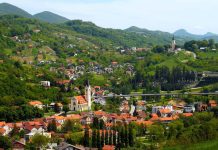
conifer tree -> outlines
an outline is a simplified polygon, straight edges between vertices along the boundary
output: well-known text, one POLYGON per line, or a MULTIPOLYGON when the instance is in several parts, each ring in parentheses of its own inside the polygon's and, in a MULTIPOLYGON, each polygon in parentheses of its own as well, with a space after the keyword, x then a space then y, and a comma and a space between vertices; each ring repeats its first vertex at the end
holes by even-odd
POLYGON ((110 129, 109 136, 109 145, 112 145, 113 143, 112 139, 113 137, 112 131, 110 129))
POLYGON ((128 147, 129 143, 129 140, 128 135, 129 137, 128 132, 128 127, 129 126, 125 125, 125 140, 126 138, 125 143, 125 147, 128 147))
POLYGON ((85 147, 89 147, 89 129, 87 128, 85 129, 84 138, 84 145, 85 147))
POLYGON ((92 134, 92 147, 95 148, 97 147, 97 142, 96 129, 93 129, 92 134))
POLYGON ((129 141, 129 145, 132 146, 134 145, 134 137, 133 133, 134 135, 133 130, 132 128, 129 128, 129 135, 128 133, 129 137, 127 137, 129 141))
POLYGON ((115 130, 111 133, 113 133, 113 145, 117 145, 117 141, 116 130, 115 130))
POLYGON ((109 143, 108 134, 108 130, 106 130, 105 137, 105 144, 108 145, 109 143))
POLYGON ((102 149, 101 140, 100 134, 100 130, 98 130, 97 133, 97 145, 98 149, 102 150, 100 149, 102 149))
POLYGON ((102 148, 105 144, 105 136, 104 131, 106 130, 102 130, 101 138, 101 142, 102 148))

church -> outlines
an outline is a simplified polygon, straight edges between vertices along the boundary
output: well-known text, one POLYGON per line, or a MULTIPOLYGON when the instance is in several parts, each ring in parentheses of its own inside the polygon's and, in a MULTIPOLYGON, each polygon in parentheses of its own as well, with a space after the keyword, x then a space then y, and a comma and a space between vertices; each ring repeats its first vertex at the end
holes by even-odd
POLYGON ((87 81, 85 87, 85 95, 75 96, 71 98, 71 102, 69 106, 70 110, 73 111, 90 111, 91 109, 91 87, 89 83, 89 81, 87 81))

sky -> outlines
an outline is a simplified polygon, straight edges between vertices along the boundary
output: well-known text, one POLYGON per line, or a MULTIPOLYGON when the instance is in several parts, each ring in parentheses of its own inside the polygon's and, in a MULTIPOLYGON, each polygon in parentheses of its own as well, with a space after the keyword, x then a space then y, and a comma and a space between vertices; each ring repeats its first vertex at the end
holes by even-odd
POLYGON ((190 32, 196 34, 204 34, 207 32, 211 32, 218 33, 218 21, 216 20, 218 12, 218 0, 0 0, 0 2, 4 2, 12 4, 17 6, 25 10, 31 14, 35 14, 44 11, 50 11, 68 18, 72 20, 75 19, 80 19, 86 21, 90 21, 94 23, 99 26, 109 28, 123 29, 127 28, 131 26, 136 26, 141 28, 145 28, 151 30, 159 30, 173 33, 175 31, 179 29, 185 29, 190 32))

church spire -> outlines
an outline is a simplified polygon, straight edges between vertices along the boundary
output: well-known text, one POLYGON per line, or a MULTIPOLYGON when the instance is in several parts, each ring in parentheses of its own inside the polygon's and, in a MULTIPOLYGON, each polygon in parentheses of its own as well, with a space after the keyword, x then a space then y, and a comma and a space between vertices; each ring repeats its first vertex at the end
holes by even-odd
POLYGON ((89 81, 90 80, 86 80, 85 85, 85 96, 86 100, 88 103, 88 110, 91 111, 91 87, 89 81))

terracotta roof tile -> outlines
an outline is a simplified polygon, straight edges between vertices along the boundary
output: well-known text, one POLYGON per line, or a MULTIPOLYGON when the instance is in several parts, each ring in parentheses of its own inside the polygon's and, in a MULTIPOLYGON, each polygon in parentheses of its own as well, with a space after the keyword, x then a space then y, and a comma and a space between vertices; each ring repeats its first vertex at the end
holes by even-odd
POLYGON ((86 104, 87 102, 85 98, 85 96, 76 96, 74 97, 78 102, 78 104, 86 104))
POLYGON ((29 104, 33 106, 38 105, 42 105, 42 102, 38 101, 30 101, 29 104))

